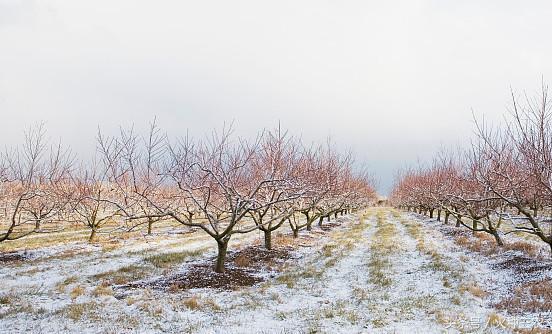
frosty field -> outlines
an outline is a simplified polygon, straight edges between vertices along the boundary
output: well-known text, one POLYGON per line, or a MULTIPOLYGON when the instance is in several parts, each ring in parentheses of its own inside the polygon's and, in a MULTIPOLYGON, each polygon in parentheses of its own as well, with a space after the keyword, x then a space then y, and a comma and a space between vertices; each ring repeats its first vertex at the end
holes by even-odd
POLYGON ((552 326, 550 290, 552 271, 546 251, 530 240, 519 241, 530 246, 497 250, 487 238, 418 215, 389 208, 375 207, 314 227, 312 232, 302 231, 295 240, 285 228, 275 238, 275 248, 269 252, 260 247, 262 236, 255 232, 231 240, 228 267, 225 278, 239 282, 232 287, 197 287, 204 280, 208 286, 222 277, 214 272, 198 276, 199 268, 212 263, 217 246, 202 232, 175 233, 174 228, 158 228, 151 237, 138 233, 123 239, 115 233, 101 237, 101 242, 91 245, 60 233, 59 242, 43 247, 37 241, 35 249, 1 252, 0 332, 53 333, 69 331, 91 333, 143 333, 158 332, 203 333, 457 333, 479 332, 500 333, 546 333, 552 326), (520 285, 533 288, 520 291, 520 285))

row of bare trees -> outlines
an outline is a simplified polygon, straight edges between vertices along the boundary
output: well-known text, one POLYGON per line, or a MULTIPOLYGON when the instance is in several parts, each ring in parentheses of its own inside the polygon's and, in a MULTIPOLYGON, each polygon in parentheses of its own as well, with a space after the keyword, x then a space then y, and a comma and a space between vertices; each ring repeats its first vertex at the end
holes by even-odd
POLYGON ((504 125, 495 129, 482 122, 476 122, 476 137, 469 148, 453 154, 441 154, 430 167, 422 167, 405 171, 399 175, 391 197, 395 205, 432 216, 436 213, 440 221, 442 213, 447 224, 450 216, 455 217, 457 226, 463 226, 475 232, 485 232, 493 235, 499 245, 503 245, 502 236, 507 233, 518 232, 528 233, 536 236, 552 248, 551 208, 552 204, 552 105, 548 97, 548 89, 545 85, 537 96, 530 98, 525 96, 521 99, 512 94, 512 104, 504 125), (500 230, 507 221, 514 227, 508 231, 500 230), (462 218, 470 219, 468 224, 462 218))
POLYGON ((57 231, 67 223, 80 223, 90 229, 89 241, 94 241, 102 227, 114 224, 127 231, 145 226, 150 234, 157 221, 170 220, 187 227, 201 229, 215 241, 219 248, 215 270, 222 273, 229 240, 233 235, 259 231, 263 231, 266 249, 272 247, 272 232, 288 223, 296 238, 301 229, 311 230, 313 224, 367 205, 375 198, 375 191, 366 173, 354 173, 352 155, 339 153, 331 144, 307 147, 298 139, 279 128, 261 133, 253 140, 236 137, 230 128, 212 132, 210 136, 200 140, 187 136, 171 141, 153 122, 146 136, 138 134, 132 129, 121 129, 116 136, 106 136, 98 131, 97 142, 98 151, 94 159, 79 163, 67 148, 47 145, 43 125, 32 128, 27 132, 23 146, 6 152, 0 159, 0 241, 14 240, 31 234, 57 231), (57 222, 55 229, 49 228, 50 222, 57 222))

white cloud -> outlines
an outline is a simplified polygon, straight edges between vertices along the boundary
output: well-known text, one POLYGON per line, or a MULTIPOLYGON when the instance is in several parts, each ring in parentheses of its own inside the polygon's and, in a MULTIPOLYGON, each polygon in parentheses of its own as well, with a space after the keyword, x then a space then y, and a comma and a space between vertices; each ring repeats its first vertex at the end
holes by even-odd
POLYGON ((508 102, 509 87, 532 90, 538 86, 541 76, 552 78, 552 46, 547 42, 551 28, 552 5, 544 1, 349 1, 155 1, 80 1, 58 0, 30 1, 0 0, 0 111, 6 131, 0 132, 0 140, 8 144, 16 141, 24 127, 37 120, 46 120, 53 135, 65 138, 81 151, 91 150, 97 125, 111 129, 131 123, 141 126, 157 115, 162 125, 172 134, 184 133, 186 129, 199 133, 234 119, 240 132, 251 133, 257 128, 274 126, 278 120, 307 139, 319 139, 331 134, 340 144, 353 147, 357 154, 382 180, 382 191, 389 187, 395 169, 418 158, 429 159, 440 146, 461 142, 471 134, 471 108, 490 119, 499 120, 508 102))

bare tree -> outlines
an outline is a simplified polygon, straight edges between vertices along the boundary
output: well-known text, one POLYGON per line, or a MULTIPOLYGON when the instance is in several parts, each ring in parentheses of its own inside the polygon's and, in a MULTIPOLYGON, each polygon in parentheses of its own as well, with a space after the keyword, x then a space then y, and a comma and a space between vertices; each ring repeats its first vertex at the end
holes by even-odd
POLYGON ((113 223, 125 216, 125 209, 133 204, 127 201, 127 193, 117 186, 117 177, 125 172, 120 162, 123 151, 123 147, 110 138, 103 137, 99 130, 97 139, 98 147, 98 154, 89 164, 81 166, 72 176, 70 192, 65 195, 70 198, 70 212, 73 220, 84 225, 90 229, 89 243, 95 241, 97 234, 102 227, 109 223, 113 223))
POLYGON ((63 185, 68 177, 72 162, 70 151, 62 149, 61 145, 49 147, 46 139, 44 125, 40 124, 29 129, 25 134, 24 144, 20 147, 5 152, 2 157, 0 184, 1 189, 0 193, 4 196, 4 216, 7 221, 7 227, 0 235, 0 241, 12 240, 21 238, 34 232, 39 232, 39 224, 50 220, 63 208, 65 202, 57 197, 59 188, 63 185))
POLYGON ((281 227, 294 213, 294 201, 301 197, 304 193, 297 181, 300 170, 298 167, 301 156, 300 146, 296 140, 279 127, 276 130, 265 132, 260 145, 259 151, 253 161, 256 183, 266 180, 272 180, 272 182, 265 182, 256 194, 253 210, 249 213, 254 222, 264 234, 265 249, 272 249, 272 232, 281 227))
POLYGON ((494 133, 482 124, 478 124, 478 133, 480 140, 478 147, 478 151, 482 156, 486 168, 481 169, 485 172, 478 173, 481 179, 491 192, 508 205, 516 208, 528 224, 520 224, 518 219, 509 219, 516 225, 514 230, 535 235, 550 246, 552 253, 552 231, 547 231, 541 226, 545 223, 537 217, 538 208, 545 205, 550 206, 551 193, 550 188, 552 174, 551 170, 552 144, 551 107, 548 97, 548 88, 543 85, 541 94, 538 98, 532 99, 526 98, 526 103, 521 106, 512 93, 512 112, 513 120, 504 132, 499 134, 494 133))

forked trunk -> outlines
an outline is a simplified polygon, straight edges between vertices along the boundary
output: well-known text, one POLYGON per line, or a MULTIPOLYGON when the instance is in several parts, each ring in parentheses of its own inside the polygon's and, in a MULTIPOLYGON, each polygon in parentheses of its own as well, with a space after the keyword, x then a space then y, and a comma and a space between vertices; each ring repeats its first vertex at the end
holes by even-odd
POLYGON ((498 233, 498 231, 494 230, 492 230, 491 233, 495 239, 496 242, 498 246, 502 247, 503 245, 504 247, 504 244, 498 233))
MULTIPOLYGON (((288 218, 288 222, 293 232, 293 237, 296 238, 298 237, 298 230, 297 226, 293 224, 291 218, 288 218)), ((295 217, 293 220, 295 221, 295 217)))
POLYGON ((94 242, 96 238, 96 228, 92 228, 91 234, 90 235, 88 241, 90 243, 94 242))

